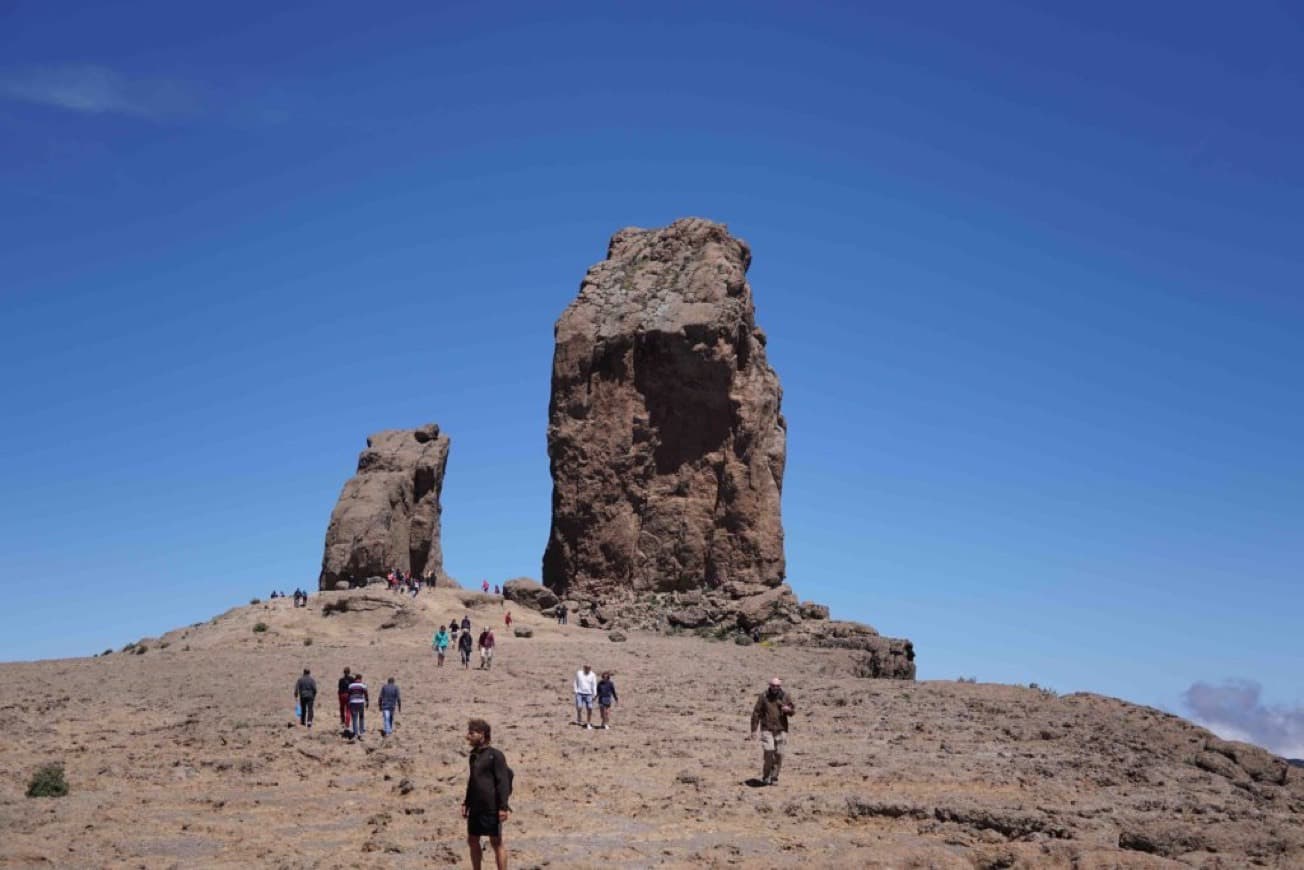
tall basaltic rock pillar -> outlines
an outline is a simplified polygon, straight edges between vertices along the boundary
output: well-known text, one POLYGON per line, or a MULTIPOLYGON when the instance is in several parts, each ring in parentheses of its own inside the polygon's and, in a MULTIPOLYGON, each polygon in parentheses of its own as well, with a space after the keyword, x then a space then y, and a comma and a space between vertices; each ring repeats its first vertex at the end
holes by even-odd
POLYGON ((543 561, 543 583, 564 600, 580 625, 695 630, 745 641, 759 637, 852 652, 857 675, 913 680, 915 651, 910 640, 880 636, 870 625, 830 620, 827 606, 798 601, 786 582, 780 500, 786 456, 786 431, 779 379, 766 360, 766 337, 756 324, 751 290, 746 279, 751 250, 722 225, 701 219, 682 219, 660 230, 625 229, 612 236, 606 260, 588 270, 577 297, 557 321, 547 445, 553 482, 551 531, 543 561))
POLYGON ((611 238, 607 259, 588 270, 578 295, 556 323, 548 440, 553 485, 551 532, 543 562, 543 582, 560 595, 592 601, 610 601, 649 593, 712 590, 731 600, 757 595, 782 585, 785 571, 780 504, 787 441, 778 376, 765 360, 765 335, 756 324, 751 290, 746 279, 751 250, 722 225, 699 219, 682 219, 660 230, 624 229, 611 238))
POLYGON ((437 579, 444 579, 440 534, 441 512, 440 497, 451 440, 434 423, 410 430, 388 430, 371 435, 358 461, 357 472, 345 485, 332 514, 326 535, 319 589, 333 589, 338 582, 360 582, 396 567, 421 577, 429 571, 437 579))

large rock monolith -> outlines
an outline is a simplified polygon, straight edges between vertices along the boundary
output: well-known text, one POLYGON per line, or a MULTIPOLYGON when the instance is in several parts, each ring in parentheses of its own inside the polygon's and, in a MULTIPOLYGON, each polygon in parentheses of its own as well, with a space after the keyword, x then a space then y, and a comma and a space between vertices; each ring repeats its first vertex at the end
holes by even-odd
POLYGON ((543 582, 562 596, 609 599, 631 594, 697 589, 727 589, 731 598, 760 593, 784 582, 784 564, 780 501, 786 447, 779 380, 765 358, 765 337, 755 322, 751 291, 745 277, 751 251, 721 225, 699 219, 685 219, 659 230, 624 229, 612 236, 606 260, 589 269, 578 295, 557 322, 548 443, 554 485, 552 527, 543 565, 543 582))
POLYGON ((441 509, 440 497, 451 440, 434 423, 410 430, 388 430, 371 435, 358 461, 357 473, 346 484, 333 511, 326 535, 319 589, 334 589, 337 583, 362 584, 371 576, 383 576, 394 567, 421 577, 429 573, 442 582, 444 576, 440 534, 441 509))
POLYGON ((551 531, 543 561, 543 583, 565 601, 581 626, 633 626, 729 634, 862 650, 866 675, 912 678, 914 653, 909 641, 882 637, 865 625, 827 622, 828 608, 799 602, 786 583, 780 501, 786 457, 786 423, 780 411, 782 392, 778 377, 766 360, 766 337, 756 322, 751 289, 746 279, 751 249, 722 225, 700 219, 683 219, 661 229, 624 229, 612 236, 606 259, 588 270, 577 297, 556 322, 548 439, 553 486, 551 531))

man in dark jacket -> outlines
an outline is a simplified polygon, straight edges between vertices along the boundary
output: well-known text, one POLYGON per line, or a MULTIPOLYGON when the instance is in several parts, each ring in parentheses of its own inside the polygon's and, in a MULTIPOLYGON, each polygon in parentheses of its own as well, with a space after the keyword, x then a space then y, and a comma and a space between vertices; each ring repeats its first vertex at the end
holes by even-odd
POLYGON ((469 721, 466 738, 471 747, 469 758, 469 775, 465 798, 461 809, 462 817, 467 819, 467 838, 473 870, 480 870, 482 859, 481 837, 489 836, 498 870, 507 870, 507 852, 503 843, 501 826, 510 816, 511 775, 503 753, 490 745, 491 730, 488 722, 473 718, 469 721))
POLYGON ((340 712, 341 725, 346 729, 351 728, 351 723, 349 705, 349 687, 353 680, 350 668, 346 667, 343 671, 343 676, 339 679, 337 688, 340 712))
POLYGON ((749 739, 755 739, 759 730, 763 751, 763 784, 768 785, 777 784, 787 743, 788 716, 793 714, 795 707, 792 697, 783 690, 780 677, 772 678, 766 691, 759 696, 752 713, 749 739))
POLYGON ((294 691, 295 698, 300 708, 300 724, 311 729, 313 721, 315 697, 317 693, 317 687, 315 681, 312 677, 309 669, 305 668, 301 677, 297 680, 294 691))

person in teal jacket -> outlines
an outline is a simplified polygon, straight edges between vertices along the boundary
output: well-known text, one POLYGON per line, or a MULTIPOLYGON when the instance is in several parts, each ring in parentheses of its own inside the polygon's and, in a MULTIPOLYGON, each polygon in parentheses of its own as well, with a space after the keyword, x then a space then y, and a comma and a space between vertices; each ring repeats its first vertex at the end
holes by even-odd
POLYGON ((450 644, 450 638, 446 628, 442 624, 432 640, 432 646, 437 655, 437 663, 440 668, 444 665, 446 652, 450 644))

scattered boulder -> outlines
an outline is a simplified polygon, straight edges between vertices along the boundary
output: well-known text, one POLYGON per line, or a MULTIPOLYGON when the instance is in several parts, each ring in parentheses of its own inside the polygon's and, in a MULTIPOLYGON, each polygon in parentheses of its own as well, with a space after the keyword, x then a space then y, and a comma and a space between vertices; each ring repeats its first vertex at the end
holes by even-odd
POLYGON ((521 638, 532 638, 534 633, 532 628, 525 626, 519 626, 514 628, 514 636, 521 638))
POLYGON ((529 578, 516 578, 506 582, 503 587, 503 597, 526 608, 539 611, 556 607, 559 603, 559 599, 552 590, 529 578))
POLYGON ((618 643, 627 641, 626 635, 620 631, 613 631, 608 634, 608 639, 612 642, 618 643))
POLYGON ((367 447, 359 456, 357 472, 346 484, 333 511, 326 535, 319 589, 334 589, 339 582, 357 586, 370 577, 382 577, 393 567, 421 576, 429 572, 439 577, 444 575, 440 539, 441 508, 440 495, 451 441, 434 423, 410 430, 387 430, 368 437, 367 447))

